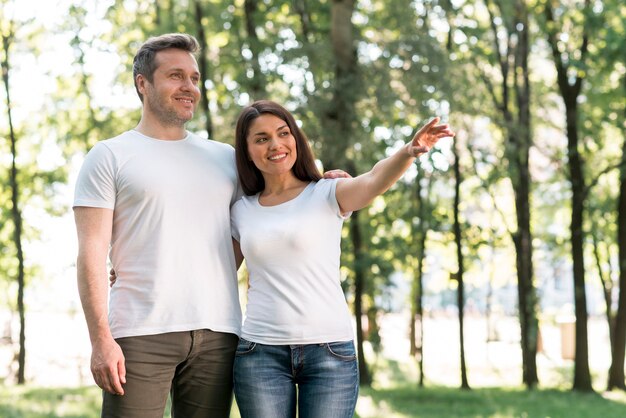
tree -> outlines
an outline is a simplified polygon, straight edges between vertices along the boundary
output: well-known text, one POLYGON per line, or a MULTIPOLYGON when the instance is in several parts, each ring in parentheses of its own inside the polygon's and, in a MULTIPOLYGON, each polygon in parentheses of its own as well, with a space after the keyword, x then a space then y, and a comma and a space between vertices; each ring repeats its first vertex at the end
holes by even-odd
POLYGON ((424 286, 423 274, 424 276, 424 264, 426 253, 426 246, 430 224, 432 205, 430 201, 432 182, 428 177, 418 173, 415 183, 414 196, 413 203, 417 211, 417 217, 411 221, 411 235, 414 249, 415 265, 413 268, 413 279, 411 296, 410 337, 410 353, 418 358, 419 377, 419 386, 423 388, 425 379, 424 370, 424 352, 423 348, 424 344, 424 311, 423 306, 424 286), (426 191, 423 193, 422 180, 427 181, 426 191))
MULTIPOLYGON (((461 11, 454 8, 451 2, 445 2, 449 11, 450 32, 448 39, 452 55, 461 55, 465 66, 474 67, 469 74, 479 79, 484 85, 484 93, 493 104, 496 111, 493 115, 504 135, 504 155, 507 166, 506 176, 510 179, 514 195, 516 227, 509 231, 515 248, 518 291, 518 309, 519 313, 522 355, 523 383, 531 389, 538 383, 536 359, 538 325, 537 312, 537 299, 534 278, 530 199, 532 179, 530 175, 529 152, 532 145, 530 103, 530 87, 528 61, 529 47, 529 22, 526 1, 504 2, 500 0, 485 0, 484 4, 488 18, 488 29, 484 28, 480 16, 472 17, 478 25, 477 30, 456 21, 463 22, 461 11), (457 34, 475 43, 471 48, 472 52, 463 54, 454 46, 453 40, 457 34)), ((473 113, 467 103, 459 103, 461 107, 473 113)))
MULTIPOLYGON (((619 272, 619 294, 618 307, 615 320, 614 336, 611 349, 612 357, 612 362, 609 370, 608 389, 618 388, 626 391, 624 371, 624 363, 626 347, 626 131, 623 136, 622 158, 620 170, 620 180, 618 204, 618 246, 619 250, 618 254, 619 272)), ((623 76, 623 90, 626 95, 626 76, 623 76)), ((626 118, 626 106, 623 112, 626 118)))
MULTIPOLYGON (((331 132, 335 133, 338 138, 353 138, 354 132, 356 94, 355 88, 358 82, 358 68, 352 20, 355 4, 354 0, 334 0, 331 7, 331 39, 335 60, 335 80, 333 100, 325 116, 325 121, 334 128, 331 132)), ((365 244, 359 223, 363 211, 355 211, 352 216, 349 226, 354 259, 354 312, 356 319, 356 330, 360 383, 367 386, 371 385, 371 378, 364 354, 364 340, 362 320, 364 313, 362 304, 366 277, 364 261, 365 257, 365 244)), ((335 155, 345 162, 347 171, 353 175, 357 174, 354 162, 344 160, 347 149, 348 141, 342 143, 338 140, 339 152, 335 153, 336 146, 329 146, 334 139, 330 138, 324 145, 325 162, 336 160, 335 155)))
MULTIPOLYGON (((589 39, 591 7, 589 0, 585 0, 582 12, 575 23, 581 26, 580 45, 575 51, 568 50, 569 45, 561 40, 560 35, 566 26, 561 22, 557 22, 553 6, 550 1, 542 5, 546 22, 546 32, 557 74, 557 84, 565 106, 568 167, 569 179, 572 191, 570 232, 573 267, 574 292, 576 327, 573 390, 592 391, 591 378, 588 359, 588 341, 587 322, 588 318, 585 283, 584 248, 584 232, 583 228, 586 188, 582 157, 579 150, 579 129, 578 98, 581 93, 586 74, 585 69, 589 45, 589 39)), ((564 14, 564 6, 560 4, 559 15, 564 14)))
POLYGON ((204 11, 200 0, 194 0, 194 13, 197 29, 197 38, 200 45, 200 50, 198 54, 198 62, 200 73, 203 78, 202 82, 200 84, 201 96, 201 109, 205 115, 205 128, 207 132, 208 138, 213 138, 213 125, 211 111, 209 105, 209 99, 205 79, 209 77, 208 54, 208 48, 204 25, 204 11))
POLYGON ((457 271, 453 276, 457 283, 457 300, 459 323, 460 356, 461 374, 461 389, 470 389, 467 377, 467 370, 465 358, 464 329, 464 308, 465 304, 464 283, 464 262, 461 224, 459 219, 460 213, 461 185, 462 181, 459 155, 458 150, 458 141, 453 145, 455 188, 453 211, 454 223, 453 227, 456 247, 457 265, 457 271))
POLYGON ((24 293, 25 284, 23 242, 23 225, 17 162, 17 135, 14 128, 12 113, 12 105, 10 93, 10 54, 15 35, 15 22, 0 14, 0 18, 3 54, 0 62, 5 93, 9 131, 11 162, 9 181, 11 192, 11 219, 13 226, 13 240, 17 261, 17 275, 16 279, 18 287, 17 302, 20 324, 17 383, 25 384, 25 359, 26 355, 25 338, 25 316, 24 293))

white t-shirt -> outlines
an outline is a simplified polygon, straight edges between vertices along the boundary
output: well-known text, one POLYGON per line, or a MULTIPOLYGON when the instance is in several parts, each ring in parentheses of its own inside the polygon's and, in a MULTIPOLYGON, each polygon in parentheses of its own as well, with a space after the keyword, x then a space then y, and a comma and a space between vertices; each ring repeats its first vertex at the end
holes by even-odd
POLYGON ((249 272, 249 285, 245 319, 242 329, 242 337, 251 341, 270 345, 307 344, 353 340, 353 332, 350 315, 340 283, 340 249, 341 231, 343 220, 335 195, 336 180, 322 180, 310 183, 296 198, 281 204, 267 207, 259 204, 257 195, 244 197, 235 203, 231 212, 233 236, 240 242, 249 272))
POLYGON ((172 141, 153 139, 133 130, 111 139, 99 142, 87 155, 77 181, 73 205, 113 209, 113 229, 109 256, 117 274, 117 280, 110 292, 109 309, 109 323, 114 338, 201 329, 239 334, 241 319, 235 264, 230 231, 230 207, 240 195, 234 159, 234 149, 228 145, 204 139, 190 133, 182 140, 172 141))

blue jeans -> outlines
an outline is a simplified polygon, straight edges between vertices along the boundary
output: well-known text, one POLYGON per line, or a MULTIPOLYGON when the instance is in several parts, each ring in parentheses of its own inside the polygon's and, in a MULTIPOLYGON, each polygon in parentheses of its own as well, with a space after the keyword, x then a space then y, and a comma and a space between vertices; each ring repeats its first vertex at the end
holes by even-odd
POLYGON ((358 395, 358 370, 355 350, 353 341, 303 345, 265 345, 240 339, 237 349, 234 365, 234 387, 236 399, 242 418, 296 418, 296 404, 298 404, 298 418, 348 418, 353 416, 358 395))

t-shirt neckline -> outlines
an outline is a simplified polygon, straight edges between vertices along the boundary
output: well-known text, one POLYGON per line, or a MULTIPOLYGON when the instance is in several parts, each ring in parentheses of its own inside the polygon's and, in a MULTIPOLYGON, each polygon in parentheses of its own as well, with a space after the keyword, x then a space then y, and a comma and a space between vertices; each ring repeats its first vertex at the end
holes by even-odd
POLYGON ((274 205, 264 205, 260 203, 260 198, 261 192, 257 193, 254 197, 254 201, 257 206, 264 209, 270 209, 274 208, 285 207, 297 201, 315 182, 311 181, 304 187, 300 193, 292 198, 284 202, 274 205))

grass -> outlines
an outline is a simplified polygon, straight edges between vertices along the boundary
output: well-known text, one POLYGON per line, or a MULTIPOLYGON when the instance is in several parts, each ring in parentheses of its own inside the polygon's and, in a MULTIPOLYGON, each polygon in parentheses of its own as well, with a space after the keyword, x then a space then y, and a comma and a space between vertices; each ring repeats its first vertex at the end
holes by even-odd
POLYGON ((530 418, 617 418, 626 416, 626 393, 612 393, 606 396, 592 393, 588 394, 556 390, 537 390, 529 391, 513 388, 483 388, 466 391, 454 388, 430 387, 419 389, 414 386, 401 386, 392 388, 362 390, 357 411, 360 418, 371 418, 375 417, 396 418, 412 417, 425 418, 476 418, 480 417, 499 418, 515 418, 519 417, 530 418))
POLYGON ((73 388, 69 389, 59 388, 45 388, 9 386, 10 387, 0 387, 0 417, 5 418, 54 418, 58 417, 77 418, 99 417, 99 411, 101 399, 100 392, 94 388, 73 388))
MULTIPOLYGON (((593 418, 597 417, 606 418, 626 417, 626 394, 621 392, 583 394, 565 390, 543 389, 529 391, 519 388, 480 388, 467 391, 446 387, 434 387, 418 388, 414 385, 404 384, 395 387, 362 389, 357 409, 357 418, 403 418, 407 417, 424 418, 477 418, 481 417, 498 418, 593 418)), ((45 388, 8 386, 0 388, 0 418, 99 418, 100 392, 93 387, 83 388, 45 388)), ((232 417, 238 417, 238 411, 234 407, 232 417)))

